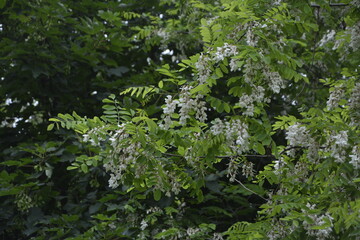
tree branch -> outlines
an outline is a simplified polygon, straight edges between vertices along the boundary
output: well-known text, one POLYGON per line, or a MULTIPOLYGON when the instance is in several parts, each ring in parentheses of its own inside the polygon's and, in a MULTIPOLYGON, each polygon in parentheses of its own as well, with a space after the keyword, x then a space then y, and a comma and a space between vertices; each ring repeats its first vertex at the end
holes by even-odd
MULTIPOLYGON (((267 158, 275 158, 275 156, 273 155, 225 155, 221 156, 214 156, 217 158, 223 158, 240 157, 250 157, 267 158)), ((176 154, 167 153, 163 153, 163 155, 177 157, 183 157, 183 156, 176 154)), ((205 156, 201 156, 198 158, 205 158, 205 156)))
MULTIPOLYGON (((329 6, 332 7, 343 7, 348 5, 350 4, 342 3, 329 3, 329 6)), ((311 7, 320 8, 321 8, 321 6, 317 4, 312 4, 314 3, 310 4, 311 7)))
POLYGON ((240 181, 236 179, 234 180, 241 185, 244 189, 252 193, 266 201, 267 201, 269 200, 265 198, 255 192, 248 188, 240 181))

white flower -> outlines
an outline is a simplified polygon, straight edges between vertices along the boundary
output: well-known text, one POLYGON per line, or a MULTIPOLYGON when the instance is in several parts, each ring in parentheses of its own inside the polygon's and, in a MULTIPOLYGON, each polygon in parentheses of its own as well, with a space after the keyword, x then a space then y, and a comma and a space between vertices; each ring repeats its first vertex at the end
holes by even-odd
POLYGON ((270 89, 275 93, 279 93, 282 88, 284 88, 284 81, 281 77, 279 73, 277 72, 270 71, 270 70, 266 65, 263 70, 263 74, 266 78, 268 81, 270 89))
POLYGON ((352 154, 350 155, 349 155, 351 159, 351 161, 349 163, 353 165, 355 169, 360 169, 360 147, 358 146, 354 146, 352 150, 352 154))
POLYGON ((308 146, 309 144, 309 139, 310 137, 308 131, 305 126, 301 126, 299 123, 295 123, 295 124, 288 127, 286 134, 286 138, 289 142, 289 145, 292 146, 308 146))
POLYGON ((179 122, 181 125, 185 125, 186 124, 186 120, 190 118, 190 111, 194 108, 195 102, 192 98, 191 100, 191 95, 190 90, 193 88, 190 86, 183 86, 181 89, 181 91, 179 99, 179 103, 180 109, 179 113, 180 117, 179 122))
POLYGON ((282 174, 281 169, 284 165, 284 161, 281 159, 277 160, 275 160, 274 163, 275 163, 273 167, 274 167, 274 173, 277 175, 281 174, 281 172, 282 174))
POLYGON ((239 154, 243 153, 243 152, 248 150, 249 146, 249 142, 248 140, 250 136, 249 135, 247 130, 248 126, 244 123, 237 119, 230 122, 223 122, 219 119, 217 118, 212 122, 213 126, 210 129, 211 133, 215 135, 224 134, 229 147, 233 150, 239 154))
POLYGON ((140 228, 141 230, 145 230, 147 228, 148 224, 146 220, 144 219, 143 219, 140 224, 140 228))
POLYGON ((244 162, 242 166, 242 173, 246 178, 253 177, 255 172, 254 171, 254 164, 251 162, 244 162))
POLYGON ((166 105, 164 109, 163 107, 163 112, 166 114, 170 115, 173 114, 176 108, 176 106, 178 102, 179 101, 174 100, 173 102, 172 97, 171 95, 168 95, 165 100, 166 105))
POLYGON ((234 56, 238 54, 237 47, 235 45, 231 45, 227 43, 223 43, 225 44, 221 47, 217 47, 217 51, 215 52, 215 56, 212 58, 217 62, 224 60, 225 57, 229 57, 234 56))
MULTIPOLYGON (((306 219, 303 223, 304 228, 307 230, 307 234, 310 236, 314 236, 315 238, 319 240, 323 240, 328 239, 328 238, 332 232, 332 230, 333 222, 332 224, 333 219, 329 213, 319 215, 317 214, 307 214, 307 218, 308 217, 313 221, 309 223, 306 219), (321 229, 313 229, 313 227, 317 227, 322 226, 328 222, 330 222, 330 227, 328 227, 321 229)), ((314 210, 316 208, 316 204, 312 205, 308 203, 307 206, 310 210, 314 210)), ((305 213, 308 213, 304 210, 301 210, 305 213)))
POLYGON ((319 42, 318 45, 319 43, 319 47, 322 47, 323 46, 330 41, 332 41, 334 38, 336 33, 335 30, 327 30, 327 32, 319 42))
POLYGON ((344 94, 344 90, 341 86, 337 86, 333 91, 331 91, 329 98, 327 102, 327 108, 330 110, 335 108, 338 107, 340 99, 342 98, 344 94))
POLYGON ((349 42, 349 47, 353 49, 353 51, 357 51, 360 47, 360 21, 359 21, 349 29, 349 31, 351 35, 350 44, 349 42))
POLYGON ((225 126, 222 121, 218 118, 215 119, 215 120, 210 123, 214 124, 211 126, 210 130, 214 135, 218 135, 224 132, 225 126))
POLYGON ((331 136, 331 139, 335 141, 333 142, 339 147, 344 147, 348 146, 348 138, 347 131, 340 131, 339 134, 331 136))
POLYGON ((253 92, 249 95, 247 94, 243 94, 239 99, 239 106, 245 108, 245 110, 243 113, 244 115, 249 116, 253 116, 254 114, 254 107, 255 109, 254 103, 256 102, 261 103, 259 102, 267 101, 267 99, 265 99, 265 90, 262 86, 258 86, 254 85, 252 91, 253 92))
POLYGON ((250 46, 254 47, 256 46, 258 41, 254 34, 253 33, 252 28, 249 27, 249 28, 246 34, 246 43, 250 46))
POLYGON ((191 92, 190 92, 192 88, 191 86, 182 86, 181 91, 179 99, 178 104, 180 107, 179 115, 180 115, 179 123, 182 125, 185 125, 187 120, 191 117, 190 116, 191 111, 195 111, 195 118, 199 120, 200 122, 204 122, 207 120, 207 116, 206 112, 207 108, 204 106, 206 105, 205 101, 201 100, 204 96, 200 94, 197 95, 195 99, 191 99, 191 92))
POLYGON ((201 54, 198 60, 195 64, 195 66, 198 72, 198 78, 199 84, 205 84, 207 80, 210 76, 211 72, 210 63, 209 64, 210 59, 209 57, 202 54, 201 54))
POLYGON ((356 124, 355 125, 359 124, 360 120, 360 83, 356 83, 355 87, 353 88, 351 96, 349 100, 349 108, 351 112, 351 116, 352 124, 356 124))
POLYGON ((138 142, 133 142, 129 135, 125 130, 125 124, 118 126, 120 128, 110 134, 111 144, 112 149, 107 157, 110 159, 103 165, 106 171, 110 172, 109 187, 113 188, 117 188, 122 180, 123 173, 129 165, 135 163, 140 154, 139 150, 141 144, 138 142), (126 144, 123 142, 126 141, 126 144))
POLYGON ((191 235, 197 234, 195 233, 202 231, 198 228, 188 228, 186 232, 188 236, 193 236, 191 235))
POLYGON ((238 66, 238 60, 233 58, 230 60, 230 64, 229 64, 231 72, 232 71, 236 71, 240 69, 238 66))

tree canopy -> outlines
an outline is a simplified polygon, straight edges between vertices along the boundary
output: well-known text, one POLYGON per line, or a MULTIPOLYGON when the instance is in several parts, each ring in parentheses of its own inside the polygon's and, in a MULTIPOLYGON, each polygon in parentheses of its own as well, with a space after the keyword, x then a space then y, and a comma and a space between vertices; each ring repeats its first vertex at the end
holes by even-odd
POLYGON ((0 235, 5 239, 307 239, 355 239, 360 236, 359 170, 360 166, 360 0, 329 1, 261 0, 180 0, 121 1, 103 0, 58 1, 42 0, 1 0, 0 5, 0 114, 1 118, 0 207, 0 235))

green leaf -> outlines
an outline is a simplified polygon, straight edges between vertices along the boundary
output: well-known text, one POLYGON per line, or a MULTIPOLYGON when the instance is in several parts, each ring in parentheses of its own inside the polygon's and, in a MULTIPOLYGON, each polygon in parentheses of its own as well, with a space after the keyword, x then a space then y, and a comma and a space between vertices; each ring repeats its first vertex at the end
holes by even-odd
POLYGON ((190 90, 191 95, 192 94, 196 94, 194 93, 200 92, 205 94, 210 90, 206 84, 203 84, 199 85, 196 87, 190 90))
POLYGON ((4 8, 6 4, 6 0, 0 0, 0 9, 4 8))
POLYGON ((161 198, 161 191, 159 189, 155 189, 153 192, 153 196, 155 201, 159 201, 161 198))
POLYGON ((65 169, 70 170, 74 170, 79 168, 76 166, 69 166, 65 169))
POLYGON ((49 124, 47 128, 47 131, 51 131, 54 127, 54 124, 49 124))
POLYGON ((224 76, 220 68, 216 68, 215 71, 216 75, 221 78, 222 77, 224 76))
POLYGON ((87 171, 89 170, 87 165, 83 163, 82 165, 81 163, 81 170, 85 173, 89 172, 87 171))
POLYGON ((14 195, 19 193, 20 191, 21 193, 21 189, 16 187, 12 187, 10 188, 0 188, 0 196, 14 195))
POLYGON ((170 228, 165 231, 159 233, 154 236, 155 239, 171 239, 169 238, 168 237, 174 236, 178 234, 179 230, 180 229, 176 228, 172 227, 174 228, 170 228))

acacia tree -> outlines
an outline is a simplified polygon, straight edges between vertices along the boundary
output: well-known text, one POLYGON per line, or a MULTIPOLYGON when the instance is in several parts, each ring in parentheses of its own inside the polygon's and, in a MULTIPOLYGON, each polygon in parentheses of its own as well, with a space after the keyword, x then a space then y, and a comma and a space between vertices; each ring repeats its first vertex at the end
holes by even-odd
MULTIPOLYGON (((179 11, 179 5, 162 13, 164 20, 176 13, 182 19, 201 13, 203 17, 197 22, 189 22, 201 33, 202 49, 182 59, 167 59, 167 63, 157 70, 163 77, 154 85, 133 86, 121 91, 119 96, 113 94, 103 100, 104 116, 91 118, 72 114, 61 114, 50 120, 49 130, 62 127, 75 130, 82 142, 87 146, 88 152, 76 158, 68 170, 78 169, 86 175, 100 170, 106 174, 108 190, 97 202, 89 213, 94 218, 88 230, 72 239, 106 238, 157 239, 296 239, 304 237, 311 239, 354 239, 359 233, 359 178, 358 173, 360 157, 359 140, 359 127, 360 85, 359 81, 360 15, 360 1, 346 1, 331 4, 320 0, 313 3, 293 1, 236 1, 225 0, 218 2, 189 1, 188 11, 179 11), (127 104, 123 99, 132 99, 137 105, 127 104)), ((163 27, 165 33, 172 31, 173 20, 169 20, 163 27)), ((166 38, 166 34, 160 33, 160 37, 166 38)))
MULTIPOLYGON (((101 100, 111 93, 132 85, 155 84, 160 80, 160 74, 153 72, 172 57, 162 54, 170 45, 174 56, 180 58, 200 49, 200 39, 196 34, 186 35, 192 28, 191 13, 187 15, 188 19, 178 18, 178 12, 188 12, 187 8, 180 2, 173 6, 166 2, 150 1, 143 3, 135 1, 57 1, 0 1, 0 131, 0 237, 7 239, 28 239, 34 236, 42 236, 47 239, 53 236, 64 238, 80 234, 91 226, 91 214, 98 210, 97 199, 107 193, 106 185, 98 183, 104 181, 104 173, 97 169, 88 174, 80 175, 65 169, 76 157, 87 151, 77 140, 77 136, 69 131, 46 131, 49 117, 54 116, 60 112, 75 111, 79 114, 91 117, 101 114, 101 100), (171 33, 165 32, 163 28, 166 22, 171 33), (159 16, 169 10, 166 19, 159 16), (181 45, 176 41, 181 36, 182 40, 181 45)), ((136 108, 139 104, 125 97, 122 101, 129 107, 136 108)))

